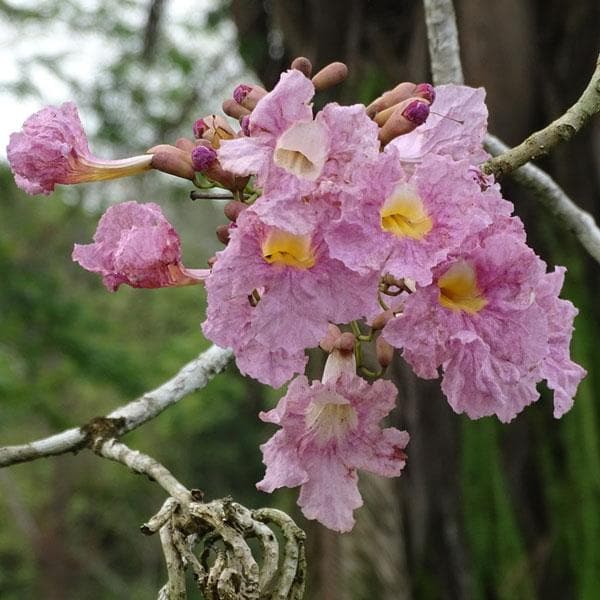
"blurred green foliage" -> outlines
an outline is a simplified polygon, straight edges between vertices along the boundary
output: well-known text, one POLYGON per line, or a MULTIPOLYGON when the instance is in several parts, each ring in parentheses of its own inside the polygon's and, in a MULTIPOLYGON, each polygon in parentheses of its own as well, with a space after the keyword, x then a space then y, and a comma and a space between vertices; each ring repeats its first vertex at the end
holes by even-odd
MULTIPOLYGON (((1 445, 22 442, 83 423, 118 406, 169 378, 208 345, 199 332, 205 308, 202 287, 167 290, 135 290, 123 287, 115 294, 107 293, 98 278, 82 270, 69 259, 73 242, 90 240, 98 217, 62 201, 60 191, 49 198, 29 198, 14 188, 11 174, 4 168, 0 171, 2 235, 0 239, 0 311, 3 329, 0 347, 1 445)), ((49 597, 52 584, 64 598, 148 598, 159 588, 163 570, 158 540, 144 539, 135 529, 160 506, 165 496, 155 485, 132 476, 123 468, 85 453, 13 467, 0 477, 0 598, 49 597), (64 559, 80 575, 61 579, 45 553, 64 559)), ((255 507, 266 501, 253 489, 262 472, 258 446, 268 434, 256 417, 265 404, 263 388, 242 378, 231 368, 205 388, 174 407, 140 431, 130 434, 124 441, 164 462, 186 484, 204 489, 208 498, 230 495, 255 507)), ((188 206, 201 219, 198 205, 188 206)))

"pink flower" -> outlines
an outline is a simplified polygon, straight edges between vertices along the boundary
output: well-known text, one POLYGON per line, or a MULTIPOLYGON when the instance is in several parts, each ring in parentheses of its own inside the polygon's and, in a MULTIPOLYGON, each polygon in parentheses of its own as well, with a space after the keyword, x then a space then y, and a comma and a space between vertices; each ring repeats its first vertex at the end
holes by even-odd
POLYGON ((571 302, 558 297, 563 284, 566 269, 558 266, 553 273, 547 273, 538 286, 536 300, 548 316, 549 334, 548 341, 549 347, 548 352, 540 368, 540 377, 547 380, 548 387, 554 391, 554 417, 559 418, 571 409, 576 391, 579 383, 586 375, 586 371, 570 359, 569 347, 573 330, 573 321, 578 312, 571 302))
POLYGON ((444 155, 455 160, 468 159, 471 164, 479 164, 485 161, 488 157, 482 146, 487 129, 487 109, 484 102, 486 93, 483 88, 453 85, 443 85, 435 87, 436 94, 433 109, 426 122, 409 133, 395 138, 388 146, 396 149, 401 160, 405 162, 417 162, 430 153, 444 155))
POLYGON ((208 298, 207 319, 203 325, 204 335, 219 345, 233 348, 239 369, 263 382, 277 387, 303 369, 306 361, 303 350, 316 346, 325 334, 329 322, 347 322, 375 311, 378 272, 358 274, 330 257, 319 228, 303 235, 293 234, 265 225, 250 208, 239 216, 226 249, 218 254, 216 263, 206 283, 208 298), (285 360, 277 366, 273 355, 285 360))
POLYGON ((460 246, 467 237, 485 228, 500 215, 509 215, 512 211, 512 204, 502 199, 497 186, 491 186, 484 192, 475 180, 466 161, 455 162, 441 156, 429 155, 413 167, 410 174, 402 170, 396 152, 386 152, 368 172, 362 194, 345 195, 341 202, 341 216, 328 227, 325 235, 332 256, 343 262, 347 267, 360 271, 379 268, 399 278, 409 278, 424 286, 431 282, 432 269, 460 246))
POLYGON ((18 186, 29 194, 50 194, 54 189, 55 184, 69 184, 117 178, 137 174, 150 168, 152 155, 137 156, 121 160, 102 160, 95 157, 90 153, 87 140, 75 104, 68 102, 59 107, 47 107, 32 115, 25 122, 21 132, 11 134, 7 149, 8 159, 18 186))
POLYGON ((387 324, 383 333, 385 339, 397 348, 403 348, 403 355, 420 377, 435 378, 439 367, 443 368, 442 388, 454 410, 474 418, 495 414, 502 421, 509 422, 527 405, 538 399, 536 384, 544 377, 555 391, 555 416, 560 416, 570 407, 575 390, 585 371, 570 361, 568 349, 575 310, 570 302, 557 299, 564 269, 546 275, 546 266, 525 243, 522 225, 516 218, 500 220, 483 232, 467 240, 462 252, 435 268, 433 283, 406 297, 401 314, 387 324))
POLYGON ((380 380, 371 385, 352 373, 347 372, 325 382, 315 381, 310 384, 304 376, 300 376, 289 385, 288 391, 274 410, 260 414, 261 420, 279 425, 283 428, 261 447, 266 468, 265 478, 256 485, 262 491, 271 492, 277 488, 302 486, 298 503, 307 519, 316 519, 329 528, 341 532, 350 531, 354 524, 353 511, 363 504, 357 485, 357 469, 363 469, 386 477, 399 476, 407 461, 404 451, 409 440, 408 432, 392 428, 381 429, 379 422, 393 409, 397 390, 391 382, 380 380))
POLYGON ((163 215, 159 206, 153 203, 141 204, 134 202, 125 202, 109 208, 101 218, 92 244, 84 245, 75 244, 72 256, 84 269, 101 274, 105 285, 109 291, 116 291, 122 283, 139 288, 155 288, 196 284, 204 280, 210 270, 187 270, 181 263, 180 239, 176 231, 163 215))
POLYGON ((224 169, 238 175, 256 175, 258 184, 267 194, 271 188, 290 187, 305 192, 309 191, 321 173, 327 153, 328 139, 325 127, 313 120, 312 108, 309 103, 314 93, 314 87, 311 81, 298 71, 292 70, 282 74, 280 81, 273 90, 259 101, 249 118, 249 136, 223 142, 217 154, 224 169))
POLYGON ((317 116, 315 122, 321 123, 327 132, 329 149, 319 177, 315 180, 310 192, 306 187, 301 194, 297 187, 280 185, 271 189, 258 198, 255 204, 255 211, 265 223, 298 234, 302 234, 316 226, 331 222, 339 217, 339 209, 346 196, 352 196, 358 204, 365 201, 365 180, 371 181, 374 166, 380 160, 379 143, 377 136, 377 126, 366 114, 365 107, 361 105, 343 106, 328 104, 317 116))
POLYGON ((263 193, 256 203, 256 211, 265 223, 298 234, 304 234, 318 222, 331 218, 331 210, 338 207, 340 194, 357 192, 358 175, 379 158, 378 127, 367 115, 363 105, 343 106, 329 104, 313 119, 312 109, 308 104, 314 93, 314 85, 298 71, 293 70, 283 74, 275 89, 261 99, 248 119, 248 136, 223 143, 219 151, 219 159, 225 169, 239 175, 255 175, 263 193))

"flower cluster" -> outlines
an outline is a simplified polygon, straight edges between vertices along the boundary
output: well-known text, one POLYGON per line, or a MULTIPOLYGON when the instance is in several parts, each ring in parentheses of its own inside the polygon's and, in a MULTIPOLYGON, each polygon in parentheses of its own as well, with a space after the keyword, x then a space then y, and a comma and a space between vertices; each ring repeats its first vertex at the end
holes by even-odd
POLYGON ((379 426, 395 404, 396 388, 381 378, 396 348, 421 378, 442 377, 442 389, 453 409, 472 418, 494 415, 506 423, 540 396, 535 386, 544 379, 554 392, 554 416, 559 417, 569 410, 584 370, 568 357, 576 308, 558 297, 566 270, 560 267, 549 273, 544 262, 527 246, 523 226, 496 183, 478 168, 487 156, 482 146, 487 118, 483 90, 462 86, 401 83, 367 106, 329 104, 315 114, 312 104, 314 93, 343 78, 346 68, 334 62, 312 78, 306 67, 286 71, 270 93, 257 86, 240 85, 223 105, 227 114, 240 120, 237 132, 225 118, 213 115, 194 122, 194 138, 152 148, 147 155, 121 161, 100 161, 91 155, 74 105, 45 109, 29 118, 22 133, 13 134, 7 151, 18 184, 30 193, 49 193, 55 185, 123 175, 152 167, 188 179, 203 188, 214 186, 232 191, 232 201, 224 208, 230 224, 221 226, 216 235, 227 246, 210 260, 210 270, 188 269, 181 264, 180 239, 157 205, 129 202, 111 207, 101 220, 92 245, 76 245, 72 257, 86 269, 100 273, 107 288, 113 291, 122 283, 137 287, 163 287, 203 282, 209 300, 203 334, 217 344, 232 348, 240 371, 277 388, 293 379, 278 406, 260 417, 282 427, 262 448, 267 471, 258 488, 269 492, 281 486, 302 486, 299 503, 306 516, 342 532, 353 526, 353 510, 362 503, 357 486, 357 468, 389 476, 399 475, 406 462, 407 432, 379 426), (306 350, 320 346, 328 355, 322 379, 309 382, 303 374, 307 363, 306 350), (365 363, 363 345, 373 343, 378 365, 365 363))

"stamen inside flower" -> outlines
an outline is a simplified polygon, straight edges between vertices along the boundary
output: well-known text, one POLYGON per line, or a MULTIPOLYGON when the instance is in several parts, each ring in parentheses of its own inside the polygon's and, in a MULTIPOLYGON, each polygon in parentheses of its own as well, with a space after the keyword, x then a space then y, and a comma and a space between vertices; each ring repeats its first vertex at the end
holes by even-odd
POLYGON ((307 428, 314 433, 319 441, 325 443, 333 439, 341 439, 351 430, 356 428, 358 424, 358 417, 355 410, 347 400, 341 396, 332 392, 326 392, 309 404, 305 417, 305 423, 307 428))
POLYGON ((405 185, 401 185, 396 187, 393 193, 389 196, 380 210, 381 224, 382 229, 402 238, 406 237, 417 240, 423 239, 432 228, 433 224, 431 219, 425 210, 421 199, 412 187, 405 185))
POLYGON ((325 129, 320 123, 313 121, 298 122, 293 125, 280 136, 276 145, 273 157, 275 164, 298 177, 312 181, 316 180, 320 174, 325 163, 327 152, 327 135, 325 129))
POLYGON ((475 268, 467 262, 461 261, 450 267, 443 276, 439 278, 437 284, 440 290, 439 297, 439 301, 441 305, 454 311, 464 311, 470 314, 475 314, 484 308, 488 302, 478 287, 475 268))
POLYGON ((264 260, 268 263, 294 267, 300 269, 311 269, 315 264, 316 260, 314 251, 311 245, 311 237, 308 235, 296 235, 272 228, 262 244, 262 252, 264 260))

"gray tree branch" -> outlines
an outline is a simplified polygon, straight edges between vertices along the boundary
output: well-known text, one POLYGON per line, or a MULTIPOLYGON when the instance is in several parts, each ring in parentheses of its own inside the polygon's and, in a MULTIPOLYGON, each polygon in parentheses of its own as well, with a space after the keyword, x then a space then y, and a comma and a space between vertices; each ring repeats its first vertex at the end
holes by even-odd
MULTIPOLYGON (((600 264, 600 230, 592 215, 577 206, 554 180, 540 168, 531 164, 526 164, 511 172, 512 177, 519 183, 532 191, 540 202, 547 208, 572 232, 591 256, 600 264)), ((493 155, 498 155, 509 151, 509 147, 493 135, 487 134, 484 147, 493 155)))
MULTIPOLYGON (((524 142, 512 150, 496 137, 489 134, 486 138, 486 147, 490 153, 498 155, 483 165, 484 170, 495 175, 511 173, 518 182, 534 192, 539 201, 561 220, 566 227, 573 232, 586 250, 594 259, 600 262, 600 230, 591 215, 577 206, 551 177, 538 167, 524 163, 546 152, 562 139, 570 139, 591 115, 600 110, 600 60, 595 73, 579 101, 560 118, 546 128, 533 134, 524 142)), ((462 83, 462 72, 455 14, 452 0, 424 0, 432 73, 434 83, 462 83)))
POLYGON ((213 346, 188 363, 172 378, 154 390, 146 393, 138 399, 116 409, 106 416, 95 419, 80 427, 69 429, 57 434, 21 445, 8 446, 0 448, 0 467, 79 450, 84 447, 94 433, 103 433, 105 437, 118 437, 142 425, 157 416, 164 410, 189 394, 206 386, 211 379, 225 368, 232 356, 232 351, 213 346))
POLYGON ((458 34, 455 12, 452 0, 423 0, 431 64, 432 78, 434 85, 438 85, 451 83, 462 84, 464 80, 460 56, 458 34))
POLYGON ((570 141, 573 137, 593 115, 600 111, 600 55, 597 60, 595 70, 586 88, 576 103, 567 110, 564 114, 544 128, 531 134, 520 144, 512 149, 508 149, 499 155, 487 161, 482 167, 484 172, 494 175, 497 179, 513 171, 531 160, 534 160, 549 153, 559 142, 570 141))

